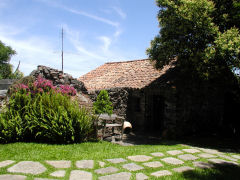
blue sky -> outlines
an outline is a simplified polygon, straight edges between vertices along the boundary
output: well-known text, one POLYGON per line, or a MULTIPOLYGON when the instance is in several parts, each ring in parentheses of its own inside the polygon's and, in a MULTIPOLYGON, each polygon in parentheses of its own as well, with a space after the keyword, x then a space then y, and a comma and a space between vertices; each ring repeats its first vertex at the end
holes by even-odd
POLYGON ((21 62, 20 69, 26 76, 39 65, 43 65, 58 69, 61 69, 61 28, 64 27, 64 72, 71 74, 76 78, 86 73, 107 62, 122 61, 147 58, 145 53, 146 49, 150 44, 150 42, 159 31, 157 16, 158 8, 155 3, 155 0, 0 0, 0 40, 7 45, 9 45, 18 52, 12 59, 11 62, 15 67, 20 59, 21 62))

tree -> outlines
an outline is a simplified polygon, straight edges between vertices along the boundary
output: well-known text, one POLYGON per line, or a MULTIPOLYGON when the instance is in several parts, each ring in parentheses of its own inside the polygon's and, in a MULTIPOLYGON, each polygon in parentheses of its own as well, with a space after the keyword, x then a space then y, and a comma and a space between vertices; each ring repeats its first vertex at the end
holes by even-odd
POLYGON ((177 74, 172 81, 175 85, 177 94, 176 96, 179 103, 177 112, 185 112, 179 116, 177 130, 182 126, 187 133, 186 125, 189 124, 189 131, 196 132, 204 132, 205 130, 212 133, 218 131, 230 129, 233 134, 240 133, 239 122, 236 118, 231 118, 231 115, 238 115, 238 111, 233 109, 240 109, 240 84, 236 79, 236 70, 240 69, 240 0, 155 0, 160 9, 158 15, 160 30, 159 34, 151 41, 151 46, 147 49, 147 53, 151 60, 156 61, 156 68, 161 68, 165 65, 169 64, 173 59, 177 59, 174 70, 177 74), (236 107, 225 110, 221 110, 221 108, 233 107, 232 106, 236 107))
POLYGON ((95 133, 96 137, 98 137, 98 119, 100 115, 101 114, 108 113, 106 114, 111 115, 113 110, 113 108, 112 104, 108 95, 108 92, 105 90, 101 90, 97 97, 96 103, 95 101, 93 104, 93 110, 94 114, 98 115, 94 121, 95 133))
POLYGON ((151 46, 147 49, 147 53, 152 60, 156 61, 156 67, 160 68, 169 63, 172 59, 177 57, 179 65, 180 63, 183 69, 191 67, 196 72, 203 77, 208 78, 215 75, 219 76, 228 68, 233 71, 240 68, 240 34, 239 30, 240 22, 240 4, 239 0, 157 0, 157 4, 160 8, 158 15, 159 24, 161 28, 159 34, 151 42, 151 46))
POLYGON ((101 90, 98 96, 97 95, 97 99, 95 103, 94 101, 93 108, 94 113, 98 115, 106 113, 109 115, 111 115, 113 110, 113 108, 112 104, 108 95, 108 92, 105 90, 101 90))
POLYGON ((12 66, 10 63, 10 60, 12 56, 16 54, 16 50, 15 52, 10 46, 6 46, 5 44, 0 41, 0 79, 11 78, 9 79, 14 79, 14 78, 18 79, 22 77, 23 77, 23 73, 21 73, 18 69, 17 71, 13 73, 12 66))

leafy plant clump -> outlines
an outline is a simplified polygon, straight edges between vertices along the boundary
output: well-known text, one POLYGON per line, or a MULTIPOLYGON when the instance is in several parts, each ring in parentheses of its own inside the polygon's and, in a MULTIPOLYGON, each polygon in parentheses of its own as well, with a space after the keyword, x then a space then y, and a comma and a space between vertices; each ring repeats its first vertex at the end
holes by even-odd
POLYGON ((8 106, 0 116, 0 143, 6 143, 18 141, 32 141, 54 143, 71 143, 87 141, 93 130, 92 117, 85 109, 78 108, 77 102, 70 99, 70 95, 76 94, 76 90, 71 87, 63 87, 57 88, 53 86, 51 81, 46 80, 42 78, 38 78, 34 83, 26 85, 20 84, 17 86, 11 95, 8 106))
POLYGON ((60 87, 57 87, 53 85, 52 81, 45 79, 40 76, 35 80, 37 81, 30 81, 33 79, 29 78, 27 80, 25 80, 30 83, 24 83, 25 81, 19 81, 19 83, 17 83, 13 86, 11 87, 9 92, 10 94, 15 93, 18 91, 23 91, 30 92, 34 95, 35 94, 44 92, 48 92, 51 90, 55 91, 55 92, 64 94, 72 96, 76 95, 76 91, 75 88, 68 85, 60 85, 60 87))
POLYGON ((94 101, 93 108, 94 113, 100 115, 98 114, 108 113, 106 114, 111 115, 113 110, 113 107, 111 102, 107 91, 105 90, 101 90, 98 96, 97 95, 97 99, 95 103, 94 101))

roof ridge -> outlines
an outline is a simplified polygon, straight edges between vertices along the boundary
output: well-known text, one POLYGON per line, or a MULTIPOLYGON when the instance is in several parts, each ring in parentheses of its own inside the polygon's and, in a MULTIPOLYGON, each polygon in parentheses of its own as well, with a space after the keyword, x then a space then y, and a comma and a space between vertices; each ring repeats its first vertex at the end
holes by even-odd
POLYGON ((107 62, 104 64, 109 64, 122 63, 126 63, 139 61, 143 61, 150 60, 150 59, 145 58, 147 59, 132 60, 125 61, 111 62, 107 62))

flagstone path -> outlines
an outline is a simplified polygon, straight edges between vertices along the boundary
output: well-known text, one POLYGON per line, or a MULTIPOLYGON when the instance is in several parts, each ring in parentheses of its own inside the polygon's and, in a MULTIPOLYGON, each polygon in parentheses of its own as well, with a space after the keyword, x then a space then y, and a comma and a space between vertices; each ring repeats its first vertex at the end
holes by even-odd
POLYGON ((7 160, 0 162, 0 168, 6 168, 7 174, 0 174, 0 180, 25 180, 28 176, 35 177, 34 180, 52 180, 56 179, 83 180, 91 180, 96 177, 100 180, 128 180, 132 177, 136 178, 136 180, 140 180, 151 179, 151 177, 171 176, 175 173, 181 173, 185 171, 191 171, 197 168, 205 169, 214 167, 214 164, 227 165, 239 165, 240 161, 240 155, 232 155, 230 156, 216 150, 200 148, 187 148, 189 149, 173 150, 165 152, 153 152, 148 154, 134 155, 122 158, 118 158, 106 159, 102 161, 98 161, 89 159, 73 162, 69 160, 46 160, 45 162, 29 161, 24 161, 16 162, 12 160, 7 160), (47 172, 52 179, 44 178, 47 172), (48 167, 53 167, 54 171, 48 169, 48 167), (169 170, 163 168, 167 165, 169 170), (148 173, 143 172, 148 168, 148 173), (149 169, 152 171, 149 174, 149 169), (202 160, 207 162, 200 161, 202 160), (67 169, 71 168, 71 170, 67 169))

